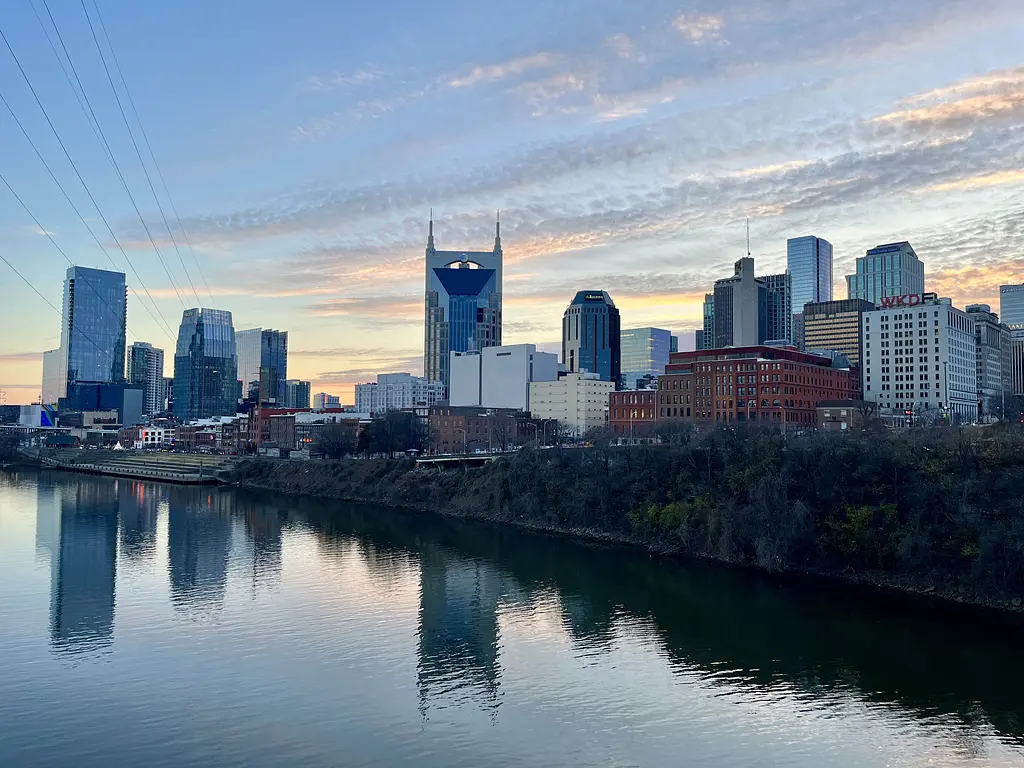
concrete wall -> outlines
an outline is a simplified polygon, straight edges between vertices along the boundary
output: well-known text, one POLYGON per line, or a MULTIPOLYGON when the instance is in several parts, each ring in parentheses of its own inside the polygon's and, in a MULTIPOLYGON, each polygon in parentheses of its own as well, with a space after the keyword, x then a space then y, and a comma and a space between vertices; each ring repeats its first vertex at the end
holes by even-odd
POLYGON ((482 354, 475 352, 463 353, 451 352, 449 366, 449 404, 453 406, 477 406, 481 405, 482 354))
POLYGON ((577 437, 583 437, 589 429, 606 425, 610 396, 615 384, 580 374, 569 374, 554 381, 530 383, 530 396, 531 416, 540 419, 557 419, 577 437))
POLYGON ((537 352, 534 344, 523 344, 486 348, 482 352, 480 398, 480 405, 493 408, 511 408, 525 411, 530 409, 530 381, 552 381, 558 378, 558 356, 550 353, 537 352))

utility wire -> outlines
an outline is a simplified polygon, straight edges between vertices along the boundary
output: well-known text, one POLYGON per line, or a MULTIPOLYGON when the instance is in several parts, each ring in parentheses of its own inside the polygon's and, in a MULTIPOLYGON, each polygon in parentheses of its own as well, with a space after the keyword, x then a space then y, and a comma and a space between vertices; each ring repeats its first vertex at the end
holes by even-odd
MULTIPOLYGON (((55 128, 32 83, 20 61, 2 30, 0 28, 0 36, 13 58, 20 72, 49 126, 69 161, 99 212, 99 208, 64 144, 55 128)), ((180 293, 157 245, 150 232, 130 190, 115 160, 115 170, 147 234, 168 279, 183 308, 185 308, 185 302, 180 293)), ((95 114, 88 98, 88 94, 83 89, 83 94, 87 103, 95 118, 95 114)), ((77 71, 74 66, 73 61, 68 59, 77 80, 78 78, 77 71)), ((103 132, 98 120, 95 120, 102 137, 103 132)), ((100 213, 101 217, 106 224, 105 217, 100 213)), ((112 238, 113 232, 108 223, 112 238)))
MULTIPOLYGON (((124 124, 141 165, 149 187, 157 206, 172 244, 176 252, 197 303, 201 304, 193 282, 176 241, 145 162, 127 117, 119 94, 115 85, 92 20, 84 0, 81 0, 81 5, 87 20, 94 43, 123 120, 124 124)), ((139 212, 140 219, 155 248, 157 248, 148 226, 139 212)))
MULTIPOLYGON (((0 180, 35 223, 38 228, 49 240, 58 251, 72 267, 76 266, 66 253, 56 241, 51 233, 46 229, 24 201, 13 188, 1 172, 0 180)), ((108 303, 90 280, 84 274, 81 278, 85 284, 92 288, 93 292, 100 301, 110 312, 112 316, 117 317, 120 313, 108 303)), ((125 329, 138 339, 142 338, 129 327, 125 320, 125 329)))
POLYGON ((211 300, 213 301, 213 295, 202 269, 200 262, 192 246, 189 238, 171 195, 165 179, 150 142, 126 81, 108 33, 96 0, 92 0, 99 25, 102 32, 129 104, 134 115, 150 157, 156 170, 164 192, 170 205, 172 212, 211 300))
MULTIPOLYGON (((0 259, 20 278, 52 309, 63 319, 63 313, 38 290, 33 283, 26 278, 0 251, 0 259)), ((101 353, 109 356, 113 355, 109 350, 105 350, 83 331, 72 323, 72 328, 82 335, 87 340, 101 353)))
MULTIPOLYGON (((14 111, 0 91, 0 100, 9 112, 51 178, 60 190, 63 196, 115 269, 121 270, 109 252, 85 218, 52 170, 14 111)), ((174 337, 167 322, 138 272, 117 240, 93 198, 93 203, 98 212, 125 258, 134 275, 150 300, 159 317, 157 318, 133 288, 132 292, 146 310, 157 325, 174 344, 174 337)), ((92 200, 92 196, 86 186, 86 190, 92 200)), ((85 187, 84 182, 79 174, 79 179, 85 187)))

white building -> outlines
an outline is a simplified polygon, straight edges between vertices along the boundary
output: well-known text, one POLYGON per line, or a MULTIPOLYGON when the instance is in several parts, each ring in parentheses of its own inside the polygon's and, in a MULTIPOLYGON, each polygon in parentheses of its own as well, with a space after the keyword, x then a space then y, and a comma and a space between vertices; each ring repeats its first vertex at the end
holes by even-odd
POLYGON ((1010 330, 1010 359, 1008 376, 1010 392, 1016 396, 1024 395, 1024 329, 1010 330))
POLYGON ((378 374, 376 383, 357 384, 355 388, 355 410, 360 413, 376 414, 392 410, 401 410, 419 408, 427 408, 444 398, 444 385, 438 381, 432 381, 406 373, 378 374))
POLYGON ((158 449, 165 445, 170 444, 175 435, 174 429, 161 427, 143 427, 139 429, 139 436, 134 445, 135 449, 158 449))
POLYGON ((601 381, 597 374, 585 373, 565 374, 555 380, 533 382, 529 385, 531 415, 538 419, 553 419, 562 423, 574 437, 582 437, 592 428, 605 426, 607 422, 610 394, 615 388, 614 382, 601 381))
POLYGON ((863 397, 898 412, 912 411, 913 416, 946 415, 956 421, 974 421, 977 416, 977 371, 975 325, 970 315, 954 307, 949 299, 940 299, 931 293, 884 298, 875 310, 862 313, 861 324, 863 342, 862 385, 863 397))
POLYGON ((558 356, 550 353, 538 352, 535 345, 529 344, 487 347, 479 352, 451 353, 449 370, 450 374, 449 404, 453 406, 479 406, 489 408, 505 408, 531 411, 530 386, 532 382, 553 381, 557 379, 559 370, 558 356))

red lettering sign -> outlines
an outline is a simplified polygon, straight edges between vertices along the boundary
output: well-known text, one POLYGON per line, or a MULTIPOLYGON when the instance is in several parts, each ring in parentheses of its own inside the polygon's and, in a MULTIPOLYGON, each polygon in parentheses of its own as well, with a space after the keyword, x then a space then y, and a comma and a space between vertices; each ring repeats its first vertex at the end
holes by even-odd
POLYGON ((906 295, 882 297, 880 301, 880 308, 887 309, 897 307, 909 307, 916 306, 922 303, 923 299, 923 295, 919 294, 908 294, 906 295))

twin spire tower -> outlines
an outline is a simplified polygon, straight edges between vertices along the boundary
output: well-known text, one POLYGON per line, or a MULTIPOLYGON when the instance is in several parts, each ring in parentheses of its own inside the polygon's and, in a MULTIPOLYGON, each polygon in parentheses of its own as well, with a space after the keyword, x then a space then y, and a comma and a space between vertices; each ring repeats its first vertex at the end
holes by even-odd
POLYGON ((451 352, 465 352, 491 346, 500 346, 502 342, 502 250, 500 238, 500 213, 496 220, 494 247, 492 251, 436 250, 431 210, 428 227, 425 268, 424 378, 443 382, 447 393, 449 382, 449 360, 451 352))

